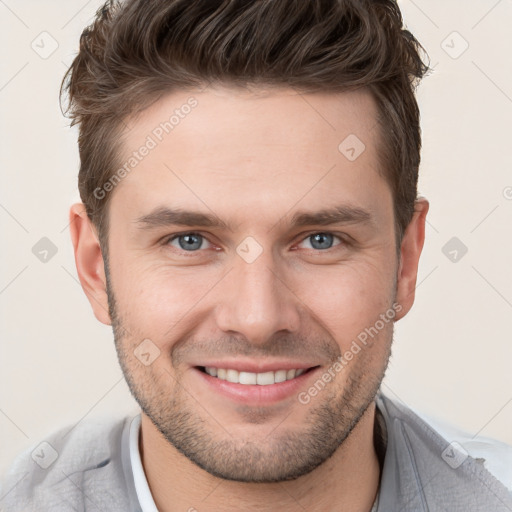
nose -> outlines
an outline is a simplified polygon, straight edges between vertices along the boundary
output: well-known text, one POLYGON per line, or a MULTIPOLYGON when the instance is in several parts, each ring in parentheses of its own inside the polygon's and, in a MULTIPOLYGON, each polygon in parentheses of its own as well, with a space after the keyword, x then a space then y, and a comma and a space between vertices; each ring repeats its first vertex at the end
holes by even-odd
POLYGON ((219 294, 220 298, 215 310, 217 327, 226 333, 243 335, 250 342, 256 344, 263 344, 279 331, 287 331, 291 333, 299 333, 301 314, 301 301, 290 288, 283 273, 280 274, 270 252, 264 251, 254 262, 248 263, 237 256, 234 263, 234 267, 227 275, 219 294))

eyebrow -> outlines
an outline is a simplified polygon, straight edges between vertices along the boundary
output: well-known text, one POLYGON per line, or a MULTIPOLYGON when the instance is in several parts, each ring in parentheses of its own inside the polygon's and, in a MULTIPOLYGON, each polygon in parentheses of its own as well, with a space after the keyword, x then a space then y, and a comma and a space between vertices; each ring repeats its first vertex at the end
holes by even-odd
MULTIPOLYGON (((170 226, 174 225, 192 227, 215 228, 233 232, 233 227, 213 214, 187 210, 164 207, 158 207, 149 213, 138 218, 134 221, 139 229, 150 230, 154 228, 170 226)), ((371 213, 363 208, 346 205, 341 205, 336 207, 312 212, 304 211, 298 211, 292 217, 290 223, 291 228, 313 225, 326 226, 336 224, 363 224, 374 225, 375 221, 371 213)))
POLYGON ((163 227, 171 225, 176 225, 192 227, 197 226, 208 228, 217 228, 232 231, 230 226, 215 215, 195 211, 191 211, 179 209, 175 209, 164 207, 159 207, 151 212, 136 219, 135 222, 140 229, 150 229, 158 227, 163 227))
POLYGON ((303 227, 310 225, 320 225, 325 226, 335 224, 374 224, 374 220, 372 215, 369 211, 362 208, 345 205, 341 205, 330 209, 324 209, 314 212, 296 212, 291 219, 291 226, 303 227))

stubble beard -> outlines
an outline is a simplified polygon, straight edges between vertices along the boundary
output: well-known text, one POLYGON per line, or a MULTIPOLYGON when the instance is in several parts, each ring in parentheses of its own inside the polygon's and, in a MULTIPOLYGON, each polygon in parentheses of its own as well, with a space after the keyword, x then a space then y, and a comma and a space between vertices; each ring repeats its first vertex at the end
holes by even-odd
MULTIPOLYGON (((121 321, 106 264, 107 291, 110 315, 118 359, 131 393, 143 411, 167 441, 177 450, 200 468, 219 478, 240 482, 269 483, 293 480, 309 473, 331 457, 334 453, 347 439, 374 400, 386 371, 391 351, 393 323, 382 333, 377 343, 385 343, 388 348, 383 359, 381 355, 377 371, 371 353, 373 347, 365 347, 343 371, 350 371, 345 388, 339 391, 332 382, 313 399, 303 425, 293 429, 285 427, 285 421, 266 437, 256 442, 250 439, 234 439, 229 433, 229 425, 222 426, 199 405, 170 374, 157 376, 149 367, 144 367, 133 355, 134 341, 121 321), (365 368, 373 368, 369 373, 365 368)), ((306 407, 297 401, 296 407, 306 407)))

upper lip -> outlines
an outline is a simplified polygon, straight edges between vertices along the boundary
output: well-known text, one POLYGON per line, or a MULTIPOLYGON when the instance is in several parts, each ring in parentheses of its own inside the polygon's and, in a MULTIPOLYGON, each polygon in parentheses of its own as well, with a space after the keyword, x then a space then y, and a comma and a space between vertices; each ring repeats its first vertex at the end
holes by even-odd
POLYGON ((307 363, 289 360, 283 361, 245 361, 239 359, 235 360, 226 360, 222 361, 216 360, 200 362, 202 363, 193 366, 198 367, 211 367, 225 369, 232 369, 240 372, 259 373, 282 370, 299 369, 303 369, 305 370, 319 365, 318 364, 312 363, 307 363))

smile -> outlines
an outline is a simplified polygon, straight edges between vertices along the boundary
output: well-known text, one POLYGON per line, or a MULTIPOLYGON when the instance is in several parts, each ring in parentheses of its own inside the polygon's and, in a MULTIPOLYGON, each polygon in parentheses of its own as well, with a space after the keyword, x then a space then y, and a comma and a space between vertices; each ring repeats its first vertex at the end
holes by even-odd
POLYGON ((309 370, 304 368, 298 369, 283 369, 275 371, 270 371, 259 373, 240 371, 234 369, 230 369, 210 367, 201 367, 200 369, 209 375, 228 382, 249 385, 256 385, 265 386, 283 382, 294 379, 298 377, 309 370))
POLYGON ((217 396, 224 397, 247 406, 251 405, 262 407, 278 403, 284 400, 292 400, 322 369, 321 365, 310 366, 301 362, 266 361, 265 364, 252 361, 220 361, 216 364, 212 361, 207 364, 193 366, 193 373, 198 379, 197 383, 202 387, 203 385, 217 396))

